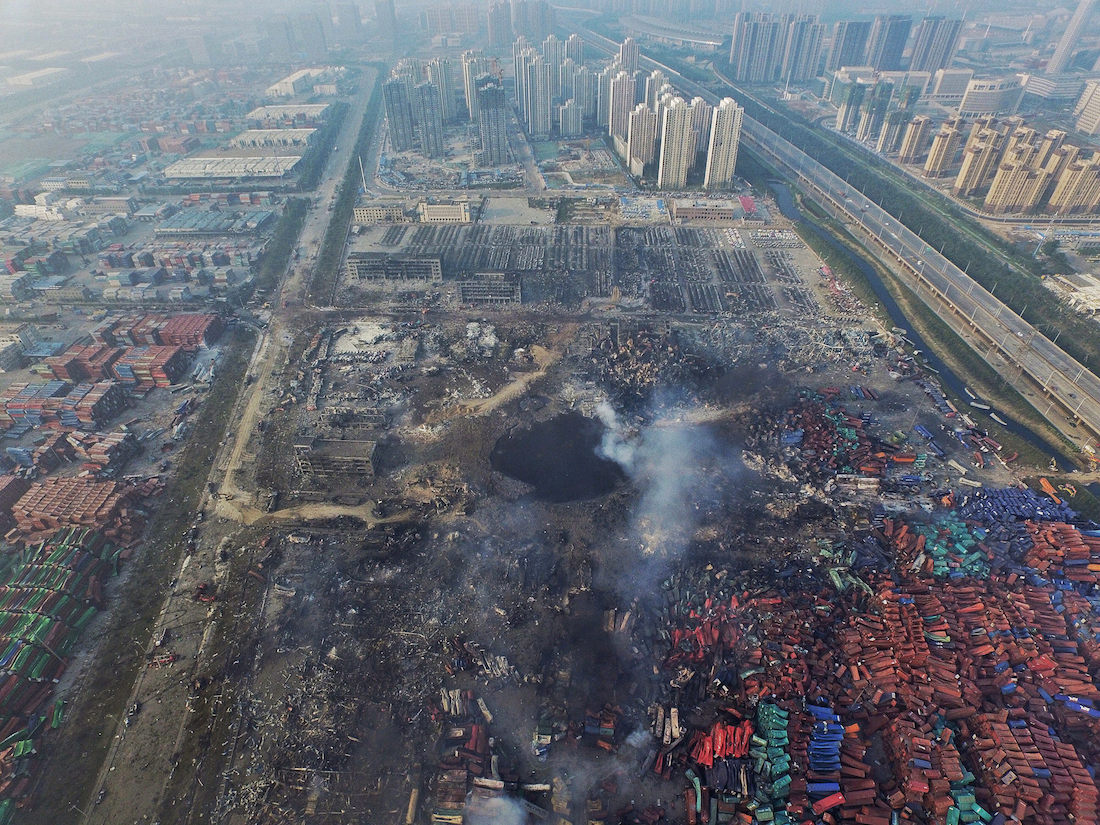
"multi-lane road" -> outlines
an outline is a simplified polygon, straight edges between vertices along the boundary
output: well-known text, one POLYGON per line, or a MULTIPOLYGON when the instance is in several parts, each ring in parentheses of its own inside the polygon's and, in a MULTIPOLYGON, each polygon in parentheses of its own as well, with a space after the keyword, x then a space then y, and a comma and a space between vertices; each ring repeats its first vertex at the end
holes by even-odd
MULTIPOLYGON (((1075 360, 908 228, 853 187, 779 135, 746 115, 743 121, 743 145, 766 158, 773 165, 798 178, 808 194, 835 215, 846 220, 871 239, 881 254, 896 264, 916 293, 950 325, 968 339, 980 338, 987 345, 978 351, 1002 372, 1006 364, 1031 380, 1043 396, 1032 400, 1039 412, 1050 419, 1056 412, 1075 418, 1091 437, 1100 437, 1100 380, 1082 364, 1075 360)), ((639 64, 646 69, 661 69, 684 94, 697 95, 714 105, 719 96, 671 68, 643 55, 639 64)), ((600 51, 613 52, 619 44, 584 28, 581 37, 600 51)))

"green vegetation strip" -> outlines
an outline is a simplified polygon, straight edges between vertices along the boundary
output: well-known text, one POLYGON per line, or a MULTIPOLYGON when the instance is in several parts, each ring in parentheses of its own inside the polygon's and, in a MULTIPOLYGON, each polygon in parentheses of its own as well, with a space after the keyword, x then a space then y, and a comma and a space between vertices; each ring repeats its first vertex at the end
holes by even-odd
MULTIPOLYGON (((1010 385, 979 354, 908 287, 878 261, 833 219, 827 217, 813 201, 803 200, 802 204, 818 223, 854 253, 868 260, 874 267, 883 285, 902 309, 907 319, 933 351, 967 384, 973 387, 999 409, 1052 443, 1060 444, 1068 453, 1076 452, 1076 448, 1071 444, 1039 414, 1026 398, 1010 385)), ((856 295, 867 305, 873 307, 880 318, 884 316, 870 283, 864 274, 807 227, 795 225, 799 234, 824 261, 846 278, 856 295)), ((1042 466, 1049 460, 1048 456, 1028 442, 992 421, 985 421, 983 416, 973 416, 1010 452, 1018 452, 1022 462, 1042 466)), ((956 397, 947 386, 941 389, 964 411, 968 410, 968 400, 956 397)))
POLYGON ((315 304, 322 302, 332 304, 348 229, 358 195, 360 182, 359 156, 368 152, 377 125, 380 120, 381 86, 386 70, 385 66, 378 66, 375 81, 356 140, 355 148, 337 193, 335 206, 323 240, 310 287, 310 301, 315 304))
MULTIPOLYGON (((725 85, 745 108, 745 113, 795 145, 838 176, 859 187, 866 196, 919 233, 927 243, 966 271, 970 276, 1048 337, 1061 333, 1059 341, 1065 351, 1095 372, 1100 365, 1100 340, 1091 321, 1065 308, 1041 282, 1042 265, 1036 260, 1016 254, 1012 246, 972 220, 942 196, 924 190, 885 161, 848 144, 794 112, 775 110, 738 85, 726 81, 725 85)), ((698 77, 698 67, 689 67, 676 55, 655 51, 668 64, 690 77, 698 77)), ((715 63, 723 77, 728 76, 729 65, 715 63)))
POLYGON ((271 242, 266 249, 264 257, 257 270, 254 289, 258 296, 266 297, 284 274, 292 252, 297 244, 307 212, 308 202, 301 198, 292 198, 287 201, 286 207, 274 231, 271 242))
POLYGON ((334 146, 349 110, 348 103, 338 102, 331 105, 327 121, 315 137, 313 144, 304 156, 299 166, 298 190, 304 192, 311 190, 317 186, 325 166, 334 146))

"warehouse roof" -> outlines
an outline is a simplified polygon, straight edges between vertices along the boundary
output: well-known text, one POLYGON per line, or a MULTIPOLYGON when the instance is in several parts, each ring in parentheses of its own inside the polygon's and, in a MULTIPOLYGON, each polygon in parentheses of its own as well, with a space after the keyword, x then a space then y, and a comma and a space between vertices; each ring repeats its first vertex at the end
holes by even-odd
POLYGON ((279 178, 290 172, 301 160, 301 156, 236 157, 202 157, 188 158, 175 162, 164 169, 164 177, 170 178, 279 178))

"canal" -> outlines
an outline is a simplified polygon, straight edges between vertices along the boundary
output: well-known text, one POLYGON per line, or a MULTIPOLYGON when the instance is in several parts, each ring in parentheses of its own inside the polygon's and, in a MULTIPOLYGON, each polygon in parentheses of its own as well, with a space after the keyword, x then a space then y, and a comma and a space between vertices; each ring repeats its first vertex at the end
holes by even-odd
MULTIPOLYGON (((884 285, 875 268, 866 258, 854 252, 819 224, 803 215, 796 205, 787 184, 773 180, 768 183, 775 194, 777 203, 782 214, 791 220, 800 222, 827 243, 833 250, 856 266, 868 281, 876 297, 885 309, 893 324, 907 330, 907 335, 929 366, 938 373, 938 380, 945 385, 960 399, 966 398, 963 379, 942 361, 914 328, 884 285)), ((1056 458, 1061 469, 1069 469, 1076 466, 1073 460, 1060 448, 1053 445, 1030 428, 1012 419, 1003 412, 998 413, 1008 422, 1008 430, 1047 455, 1056 458)), ((1094 493, 1100 492, 1100 487, 1089 485, 1094 493)))

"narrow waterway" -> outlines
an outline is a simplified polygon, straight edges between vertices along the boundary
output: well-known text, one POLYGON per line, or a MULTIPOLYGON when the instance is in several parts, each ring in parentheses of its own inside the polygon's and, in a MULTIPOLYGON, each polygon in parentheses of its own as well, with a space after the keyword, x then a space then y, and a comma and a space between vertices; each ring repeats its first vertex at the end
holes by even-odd
MULTIPOLYGON (((795 204, 787 185, 777 181, 769 181, 769 185, 775 194, 781 213, 789 219, 801 222, 827 243, 838 253, 853 263, 867 279, 877 298, 883 306, 894 325, 907 330, 907 336, 921 352, 924 359, 930 367, 938 372, 937 380, 948 387, 959 399, 965 399, 964 381, 943 362, 914 328, 884 285, 873 265, 864 257, 855 253, 820 225, 803 215, 795 204)), ((1065 469, 1077 466, 1062 449, 1053 445, 1030 428, 1016 421, 1002 411, 998 414, 1008 422, 1007 429, 1044 453, 1057 459, 1060 468, 1065 469)), ((970 416, 976 419, 981 417, 976 413, 970 416)))

